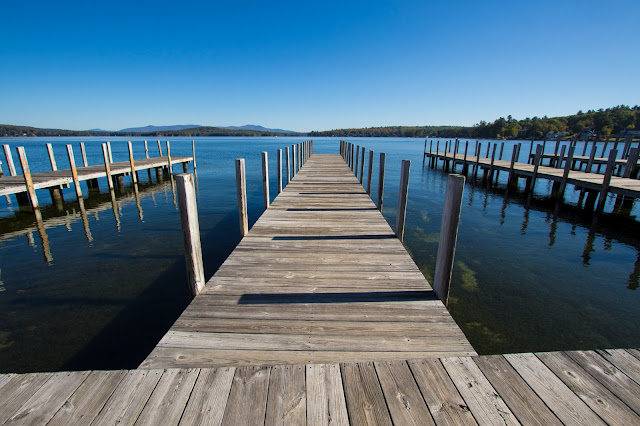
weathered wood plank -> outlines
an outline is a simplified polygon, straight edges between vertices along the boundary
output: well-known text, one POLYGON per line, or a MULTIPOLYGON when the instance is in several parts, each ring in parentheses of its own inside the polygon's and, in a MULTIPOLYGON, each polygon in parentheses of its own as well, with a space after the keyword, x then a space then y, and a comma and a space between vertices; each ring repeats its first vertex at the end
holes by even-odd
POLYGON ((379 383, 373 363, 367 362, 365 363, 341 364, 342 379, 344 388, 348 414, 351 424, 364 425, 392 425, 392 421, 386 405, 383 393, 379 383))
POLYGON ((473 359, 482 372, 506 403, 521 423, 526 424, 546 426, 547 425, 561 425, 562 423, 550 410, 506 360, 500 355, 476 357, 473 359))
POLYGON ((450 377, 444 368, 440 360, 436 359, 423 359, 419 360, 409 360, 408 364, 419 387, 434 420, 437 425, 473 425, 477 424, 466 403, 460 395, 450 377))
POLYGON ((222 421, 234 376, 236 369, 232 368, 223 367, 215 369, 205 369, 201 370, 179 424, 186 425, 198 425, 219 426, 222 421))
POLYGON ((597 414, 610 425, 627 425, 640 423, 640 418, 620 400, 564 353, 539 353, 535 355, 551 370, 577 395, 597 414))
POLYGON ((272 366, 270 375, 265 424, 273 425, 306 424, 306 390, 305 365, 272 366))
POLYGON ((230 392, 223 418, 223 425, 235 426, 236 425, 245 425, 264 424, 266 411, 269 380, 271 367, 250 366, 236 370, 230 392))
POLYGON ((466 402, 479 424, 489 424, 500 425, 509 424, 516 425, 520 424, 509 408, 480 370, 471 358, 457 358, 447 358, 442 360, 443 365, 449 374, 454 384, 466 402))
POLYGON ((347 412, 340 368, 338 364, 311 364, 306 366, 307 421, 308 425, 348 425, 349 421, 347 412))
POLYGON ((411 425, 433 425, 434 423, 429 410, 424 400, 409 368, 406 361, 389 361, 387 362, 375 362, 374 365, 394 424, 411 425))
POLYGON ((511 354, 503 356, 507 360, 527 383, 563 423, 570 424, 604 425, 605 423, 574 393, 550 370, 534 354, 511 354))
POLYGON ((172 369, 165 371, 137 420, 135 425, 147 425, 154 426, 159 424, 168 425, 177 425, 181 417, 200 371, 199 369, 172 369))
POLYGON ((2 397, 0 400, 0 423, 4 424, 11 416, 51 378, 52 374, 48 373, 39 373, 35 374, 26 374, 16 375, 12 377, 4 384, 0 390, 2 397))

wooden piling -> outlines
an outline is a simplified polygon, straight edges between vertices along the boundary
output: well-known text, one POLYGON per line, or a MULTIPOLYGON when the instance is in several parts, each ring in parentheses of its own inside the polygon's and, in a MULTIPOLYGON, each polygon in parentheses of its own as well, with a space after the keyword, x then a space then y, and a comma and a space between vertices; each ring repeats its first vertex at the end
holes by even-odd
POLYGON ((268 155, 266 151, 262 151, 262 174, 263 192, 263 196, 264 208, 267 209, 270 203, 269 184, 268 160, 268 155))
POLYGON ((572 169, 572 165, 575 149, 575 145, 569 148, 569 150, 566 162, 565 161, 564 171, 560 187, 558 192, 558 196, 561 201, 563 199, 568 179, 569 173, 572 169))
POLYGON ((192 150, 193 162, 193 166, 194 174, 197 168, 196 161, 195 143, 195 140, 192 140, 192 150))
POLYGON ((84 142, 80 142, 80 147, 83 164, 84 167, 88 167, 88 164, 84 142))
POLYGON ((197 296, 205 286, 205 281, 198 216, 196 196, 194 185, 193 175, 186 173, 176 175, 177 192, 183 238, 188 283, 190 292, 193 297, 197 296))
POLYGON ((290 155, 289 146, 285 147, 285 156, 286 176, 286 181, 287 185, 288 185, 291 179, 290 162, 290 155))
POLYGON ((543 148, 541 144, 536 147, 536 152, 534 160, 534 167, 533 176, 532 176, 528 190, 529 190, 532 194, 534 189, 538 171, 539 167, 541 161, 543 148))
POLYGON ((111 145, 109 141, 106 142, 108 152, 109 162, 112 163, 113 163, 113 159, 111 145))
POLYGON ((134 160, 131 141, 128 141, 128 145, 129 159, 131 172, 132 180, 134 184, 138 184, 137 174, 135 170, 134 160))
MULTIPOLYGON (((598 215, 603 213, 604 208, 606 203, 606 199, 609 188, 612 175, 615 167, 615 163, 617 155, 617 151, 611 150, 609 154, 604 176, 603 181, 602 189, 600 191, 596 212, 598 215)), ((637 158, 638 149, 634 147, 636 158, 637 158)))
POLYGON ((360 174, 360 179, 359 177, 360 184, 363 184, 364 169, 365 159, 365 152, 366 150, 364 146, 363 145, 361 155, 360 174))
POLYGON ((491 182, 493 178, 494 164, 495 160, 495 156, 496 152, 497 144, 494 143, 492 153, 490 165, 489 170, 489 182, 491 182))
POLYGON ((562 168, 562 164, 564 160, 564 156, 566 148, 566 145, 562 145, 559 156, 558 157, 555 163, 555 168, 562 168))
POLYGON ((532 155, 534 142, 534 138, 533 137, 531 138, 530 149, 529 156, 527 158, 527 164, 529 164, 532 160, 532 155))
POLYGON ((396 235, 401 242, 403 241, 405 220, 406 216, 407 199, 408 191, 410 168, 410 160, 402 160, 400 182, 398 205, 398 209, 396 221, 396 235))
POLYGON ((518 146, 514 145, 512 152, 512 156, 510 164, 508 179, 508 186, 514 186, 514 177, 515 179, 514 166, 515 164, 518 151, 518 146))
POLYGON ((350 155, 350 167, 352 172, 353 172, 354 166, 354 152, 355 148, 354 144, 351 144, 350 155))
POLYGON ((594 161, 595 158, 597 145, 595 140, 594 140, 589 158, 585 171, 588 173, 591 173, 592 168, 594 161))
POLYGON ((354 173, 357 179, 358 173, 359 164, 360 154, 360 146, 358 145, 357 144, 356 149, 355 166, 354 173))
POLYGON ((463 163, 462 173, 466 174, 468 171, 467 157, 468 151, 468 147, 469 143, 467 140, 465 143, 465 150, 464 154, 463 163))
POLYGON ((474 167, 474 177, 477 177, 477 173, 479 168, 479 164, 481 149, 481 143, 477 143, 477 147, 476 160, 474 167))
MULTIPOLYGON (((22 169, 29 200, 37 220, 41 222, 42 218, 36 193, 30 171, 24 147, 17 147, 17 151, 20 163, 22 169)), ((14 172, 15 174, 15 167, 14 172)))
POLYGON ((556 142, 556 144, 554 150, 554 155, 552 159, 549 161, 551 161, 550 166, 553 167, 558 167, 556 166, 558 159, 557 157, 560 146, 561 140, 560 136, 558 136, 556 142))
POLYGON ((439 241, 433 287, 436 296, 447 305, 454 262, 458 231, 465 180, 464 176, 452 174, 448 176, 445 198, 439 241))
POLYGON ((110 164, 108 156, 108 149, 106 143, 101 144, 102 148, 105 167, 105 171, 109 189, 111 193, 112 192, 114 191, 114 187, 110 168, 110 164))
POLYGON ((237 195, 239 215, 240 236, 243 237, 248 234, 247 200, 246 195, 246 186, 245 163, 244 158, 238 158, 236 161, 236 177, 237 195))
POLYGON ((172 164, 171 160, 170 143, 169 141, 166 141, 167 155, 168 161, 167 159, 169 174, 172 175, 173 173, 172 164))
POLYGON ((56 171, 57 169, 57 164, 54 155, 51 143, 47 143, 46 146, 50 162, 52 170, 52 171, 56 171))
POLYGON ((79 181, 73 152, 72 145, 68 144, 66 145, 70 166, 71 172, 76 194, 78 201, 82 204, 83 197, 82 192, 79 181))
POLYGON ((277 149, 277 172, 278 192, 279 195, 282 191, 283 187, 282 170, 282 149, 277 149))
POLYGON ((10 176, 17 176, 16 171, 12 156, 9 145, 5 144, 4 143, 3 148, 10 176))
MULTIPOLYGON (((148 159, 149 157, 148 145, 147 140, 144 140, 145 157, 146 158, 148 159)), ((195 162, 195 158, 194 156, 194 160, 195 162)))
POLYGON ((436 153, 436 155, 434 159, 434 168, 437 167, 438 156, 440 151, 439 150, 439 139, 437 142, 436 153))
POLYGON ((157 144, 160 158, 161 157, 163 157, 162 149, 160 140, 157 140, 157 144))
POLYGON ((625 178, 629 178, 633 176, 633 173, 637 165, 639 151, 638 148, 631 148, 628 155, 626 164, 624 169, 623 176, 625 178))
POLYGON ((369 165, 368 169, 367 190, 367 194, 371 195, 372 177, 373 165, 374 155, 374 151, 370 149, 369 154, 369 165))
POLYGON ((381 152, 379 158, 379 175, 378 194, 377 201, 378 211, 382 212, 383 201, 384 185, 385 163, 386 159, 386 154, 383 152, 381 152))

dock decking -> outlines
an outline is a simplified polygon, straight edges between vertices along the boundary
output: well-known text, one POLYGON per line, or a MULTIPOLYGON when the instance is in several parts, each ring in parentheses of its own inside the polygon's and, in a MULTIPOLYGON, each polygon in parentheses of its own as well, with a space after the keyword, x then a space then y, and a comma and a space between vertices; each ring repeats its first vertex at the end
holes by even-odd
POLYGON ((170 425, 184 424, 237 425, 279 424, 312 425, 379 424, 383 425, 522 424, 555 425, 565 424, 612 425, 640 424, 640 351, 613 350, 539 353, 370 362, 293 365, 115 371, 94 371, 0 375, 0 424, 97 425, 129 424, 170 425))
POLYGON ((140 367, 147 368, 204 367, 280 364, 327 363, 475 355, 474 350, 381 214, 340 156, 314 154, 260 218, 208 283, 202 293, 195 298, 140 367))

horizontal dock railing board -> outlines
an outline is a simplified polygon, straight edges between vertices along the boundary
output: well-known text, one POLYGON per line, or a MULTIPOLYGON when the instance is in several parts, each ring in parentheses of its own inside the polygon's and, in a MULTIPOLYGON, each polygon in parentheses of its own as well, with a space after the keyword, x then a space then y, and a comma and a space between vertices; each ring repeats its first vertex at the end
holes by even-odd
POLYGON ((549 425, 572 424, 615 424, 628 425, 640 423, 640 359, 638 350, 616 350, 556 352, 445 358, 411 359, 372 362, 202 368, 16 374, 0 375, 0 423, 47 424, 204 424, 354 424, 540 424, 549 425))
POLYGON ((339 155, 314 154, 282 191, 157 346, 141 366, 146 368, 187 366, 199 367, 353 361, 475 355, 474 350, 441 301, 436 298, 424 277, 357 179, 339 155))

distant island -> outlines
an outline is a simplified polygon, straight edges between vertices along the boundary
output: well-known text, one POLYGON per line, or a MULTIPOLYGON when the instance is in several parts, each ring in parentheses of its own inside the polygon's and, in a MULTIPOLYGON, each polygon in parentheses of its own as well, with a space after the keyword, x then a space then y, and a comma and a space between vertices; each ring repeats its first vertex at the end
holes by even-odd
POLYGON ((536 117, 517 120, 510 115, 505 118, 501 117, 490 123, 482 121, 472 126, 395 126, 340 129, 302 133, 279 129, 270 129, 257 125, 217 127, 193 125, 151 126, 124 129, 117 131, 106 131, 97 129, 82 131, 55 129, 43 129, 25 126, 6 125, 0 124, 0 136, 10 137, 31 136, 118 136, 161 137, 238 136, 299 136, 322 137, 407 137, 424 138, 428 137, 488 139, 523 139, 527 138, 544 139, 566 138, 574 136, 607 138, 611 136, 625 136, 640 137, 640 107, 622 105, 598 110, 579 111, 574 115, 558 117, 536 117))

